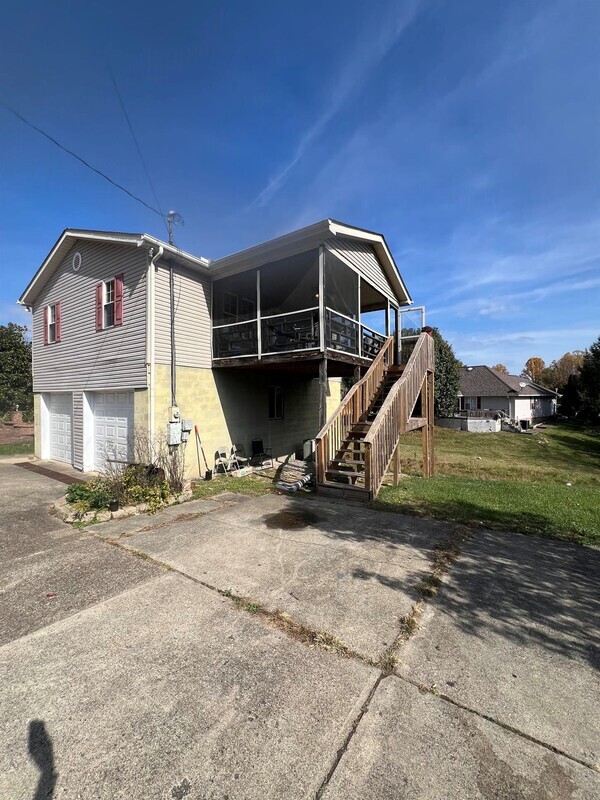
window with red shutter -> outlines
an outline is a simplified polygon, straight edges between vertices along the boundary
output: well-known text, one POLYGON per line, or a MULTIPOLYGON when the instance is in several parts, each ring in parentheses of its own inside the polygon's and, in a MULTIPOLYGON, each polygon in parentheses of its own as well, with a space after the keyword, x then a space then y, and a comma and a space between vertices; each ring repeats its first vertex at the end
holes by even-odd
POLYGON ((122 274, 114 277, 114 299, 115 303, 114 312, 114 325, 123 325, 123 306, 124 284, 124 276, 122 274))
POLYGON ((61 304, 59 301, 55 306, 55 341, 60 343, 61 339, 61 304))
POLYGON ((96 286, 95 303, 95 318, 96 330, 99 331, 103 329, 103 284, 101 283, 96 286))

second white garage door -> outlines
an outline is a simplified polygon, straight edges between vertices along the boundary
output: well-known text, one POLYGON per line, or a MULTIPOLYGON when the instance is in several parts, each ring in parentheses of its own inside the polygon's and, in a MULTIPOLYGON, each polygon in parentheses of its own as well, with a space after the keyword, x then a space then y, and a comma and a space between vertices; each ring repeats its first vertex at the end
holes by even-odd
POLYGON ((94 425, 95 469, 99 471, 103 470, 107 461, 116 462, 126 462, 131 460, 133 456, 133 414, 134 406, 133 391, 125 392, 101 392, 95 393, 94 400, 94 425))

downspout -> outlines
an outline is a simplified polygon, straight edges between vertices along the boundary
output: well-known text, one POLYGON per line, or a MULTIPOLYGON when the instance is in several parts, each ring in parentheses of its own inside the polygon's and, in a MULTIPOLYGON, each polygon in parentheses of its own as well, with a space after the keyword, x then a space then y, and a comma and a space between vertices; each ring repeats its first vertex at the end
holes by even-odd
POLYGON ((175 341, 175 310, 174 287, 174 271, 172 263, 169 264, 169 283, 170 305, 170 355, 171 389, 171 406, 175 407, 177 405, 176 398, 176 364, 175 341))
POLYGON ((164 250, 162 244, 155 253, 152 247, 149 252, 151 257, 149 262, 147 286, 147 342, 148 362, 150 370, 149 390, 150 394, 149 412, 150 416, 149 425, 150 441, 154 450, 155 442, 156 425, 155 418, 155 354, 156 336, 155 328, 156 324, 155 305, 155 293, 157 262, 162 257, 164 250))

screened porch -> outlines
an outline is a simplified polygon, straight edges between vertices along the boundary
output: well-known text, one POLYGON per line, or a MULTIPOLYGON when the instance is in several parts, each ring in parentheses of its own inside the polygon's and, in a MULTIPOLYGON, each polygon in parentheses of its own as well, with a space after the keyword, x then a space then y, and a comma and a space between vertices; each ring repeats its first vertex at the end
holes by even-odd
POLYGON ((270 362, 327 357, 360 365, 368 363, 376 356, 388 336, 396 332, 399 325, 399 307, 325 245, 305 252, 215 280, 213 284, 213 362, 215 366, 249 365, 264 359, 270 362))

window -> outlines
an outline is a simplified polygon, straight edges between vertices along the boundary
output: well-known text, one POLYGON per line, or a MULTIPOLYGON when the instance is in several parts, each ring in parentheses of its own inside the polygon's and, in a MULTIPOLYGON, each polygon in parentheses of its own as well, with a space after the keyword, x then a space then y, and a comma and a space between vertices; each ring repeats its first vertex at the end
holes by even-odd
POLYGON ((54 343, 56 340, 56 305, 52 305, 48 307, 48 343, 54 343))
POLYGON ((468 396, 464 398, 464 408, 467 410, 477 410, 477 397, 470 397, 468 396))
POLYGON ((56 303, 44 307, 44 343, 49 344, 61 341, 61 303, 56 303))
POLYGON ((268 386, 268 394, 269 402, 268 415, 270 420, 274 420, 283 419, 284 415, 283 398, 283 388, 280 386, 268 386))
POLYGON ((97 284, 96 289, 96 305, 95 316, 96 330, 100 331, 104 329, 122 325, 123 321, 124 291, 124 275, 117 275, 113 279, 97 284))
POLYGON ((115 279, 104 282, 103 314, 103 327, 106 328, 114 326, 115 322, 115 279))

